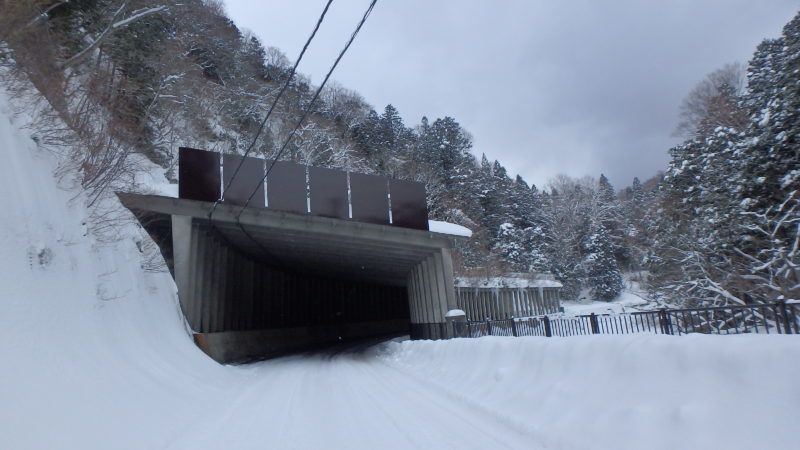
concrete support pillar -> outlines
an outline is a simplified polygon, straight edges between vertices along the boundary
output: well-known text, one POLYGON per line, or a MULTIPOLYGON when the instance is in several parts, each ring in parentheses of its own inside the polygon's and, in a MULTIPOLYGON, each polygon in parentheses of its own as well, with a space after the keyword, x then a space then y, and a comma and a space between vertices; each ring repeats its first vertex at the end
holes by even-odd
POLYGON ((539 309, 539 314, 542 315, 547 313, 547 310, 545 308, 544 296, 544 292, 542 287, 537 288, 537 306, 539 309))
POLYGON ((202 278, 201 283, 203 286, 201 299, 203 312, 201 324, 201 331, 205 333, 213 332, 215 327, 214 319, 218 314, 217 308, 218 304, 217 299, 220 286, 219 283, 221 277, 217 277, 217 268, 221 267, 222 263, 222 253, 218 243, 214 241, 206 230, 202 234, 202 239, 208 250, 208 257, 201 261, 202 269, 202 278))
POLYGON ((199 331, 199 323, 195 314, 196 307, 193 303, 195 299, 193 290, 194 284, 194 271, 195 265, 193 256, 197 254, 197 245, 196 232, 192 229, 192 217, 172 215, 172 237, 174 277, 178 291, 179 303, 191 329, 199 331))
POLYGON ((450 249, 441 249, 440 254, 442 267, 444 274, 443 284, 445 288, 447 310, 456 309, 457 307, 457 300, 455 292, 454 270, 452 256, 450 249))
POLYGON ((529 316, 533 314, 532 309, 532 307, 530 295, 530 291, 529 289, 525 289, 524 291, 523 289, 523 297, 525 305, 525 316, 529 316))
POLYGON ((452 309, 458 309, 458 302, 454 285, 452 266, 452 259, 448 249, 440 249, 429 256, 414 267, 408 277, 406 283, 409 299, 410 317, 412 325, 412 337, 419 338, 437 338, 446 337, 442 334, 445 328, 442 324, 446 323, 445 314, 452 309))

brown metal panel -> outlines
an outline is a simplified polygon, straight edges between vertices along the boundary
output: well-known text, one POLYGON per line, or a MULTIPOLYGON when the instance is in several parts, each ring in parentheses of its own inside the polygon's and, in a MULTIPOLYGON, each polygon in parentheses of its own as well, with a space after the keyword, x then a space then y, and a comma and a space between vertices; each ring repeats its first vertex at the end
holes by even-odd
POLYGON ((232 183, 231 180, 243 157, 239 155, 225 154, 223 157, 223 187, 228 187, 224 192, 224 202, 231 204, 243 206, 255 189, 255 194, 247 206, 264 207, 265 203, 263 179, 265 169, 263 159, 250 157, 244 158, 242 165, 232 183))
POLYGON ((183 147, 179 147, 179 198, 213 202, 219 199, 220 193, 220 180, 219 153, 183 147))
MULTIPOLYGON (((306 174, 306 167, 295 163, 282 161, 276 161, 267 178, 267 186, 268 208, 278 210, 303 214, 307 213, 306 174)), ((271 164, 268 160, 267 167, 271 164)))
POLYGON ((350 173, 350 182, 352 213, 352 219, 359 221, 380 224, 389 224, 388 179, 384 177, 354 173, 350 173))
POLYGON ((315 167, 309 167, 309 180, 311 207, 311 213, 318 216, 330 217, 334 218, 345 219, 349 218, 349 213, 347 189, 347 176, 346 172, 337 170, 315 167))
POLYGON ((392 221, 392 225, 397 226, 422 230, 429 231, 428 220, 428 214, 426 202, 426 193, 424 184, 410 181, 391 179, 390 184, 392 221))

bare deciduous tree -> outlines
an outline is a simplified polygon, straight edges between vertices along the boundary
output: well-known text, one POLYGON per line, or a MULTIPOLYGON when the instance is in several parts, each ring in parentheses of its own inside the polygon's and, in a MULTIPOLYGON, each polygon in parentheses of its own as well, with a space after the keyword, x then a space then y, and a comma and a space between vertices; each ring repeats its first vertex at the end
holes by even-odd
POLYGON ((674 133, 675 135, 690 138, 710 135, 718 126, 740 130, 747 124, 747 115, 741 104, 741 98, 743 94, 745 85, 745 71, 742 65, 738 63, 725 65, 711 73, 693 88, 681 104, 679 113, 680 121, 674 133))

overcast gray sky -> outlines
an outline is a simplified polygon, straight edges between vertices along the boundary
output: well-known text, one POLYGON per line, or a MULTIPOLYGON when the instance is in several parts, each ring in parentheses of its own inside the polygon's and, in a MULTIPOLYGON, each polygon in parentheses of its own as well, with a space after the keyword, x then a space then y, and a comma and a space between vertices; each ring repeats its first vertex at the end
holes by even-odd
MULTIPOLYGON (((452 116, 474 136, 474 152, 499 160, 513 173, 520 173, 527 181, 541 186, 559 172, 575 176, 606 174, 618 189, 628 184, 635 175, 645 180, 666 166, 668 149, 678 141, 672 136, 681 100, 705 75, 724 64, 737 61, 746 63, 762 38, 779 36, 782 28, 800 8, 796 0, 570 0, 566 1, 538 0, 379 0, 375 10, 332 77, 343 85, 359 92, 380 112, 389 102, 398 108, 408 126, 418 125, 420 118, 452 116)), ((225 0, 229 15, 241 27, 255 32, 266 45, 281 48, 293 62, 324 6, 326 0, 225 0)), ((367 6, 370 0, 336 0, 299 69, 319 84, 367 6)))

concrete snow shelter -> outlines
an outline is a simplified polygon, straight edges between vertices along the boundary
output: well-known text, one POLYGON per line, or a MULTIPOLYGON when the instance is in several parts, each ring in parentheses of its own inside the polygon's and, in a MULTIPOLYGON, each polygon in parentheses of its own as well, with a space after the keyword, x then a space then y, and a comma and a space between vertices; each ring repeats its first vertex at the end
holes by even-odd
MULTIPOLYGON (((242 209, 241 203, 221 201, 217 206, 211 222, 208 217, 221 188, 202 186, 206 200, 120 193, 119 197, 124 206, 131 210, 158 245, 176 282, 181 307, 198 346, 218 362, 236 362, 263 358, 335 341, 371 336, 408 333, 414 338, 450 338, 444 315, 457 307, 454 285, 451 249, 456 236, 389 224, 369 223, 347 218, 322 217, 308 212, 288 212, 256 204, 242 209)), ((353 192, 345 192, 346 199, 356 198, 353 192)), ((274 195, 267 180, 267 196, 274 195)), ((188 177, 182 167, 181 176, 184 183, 188 177)))

